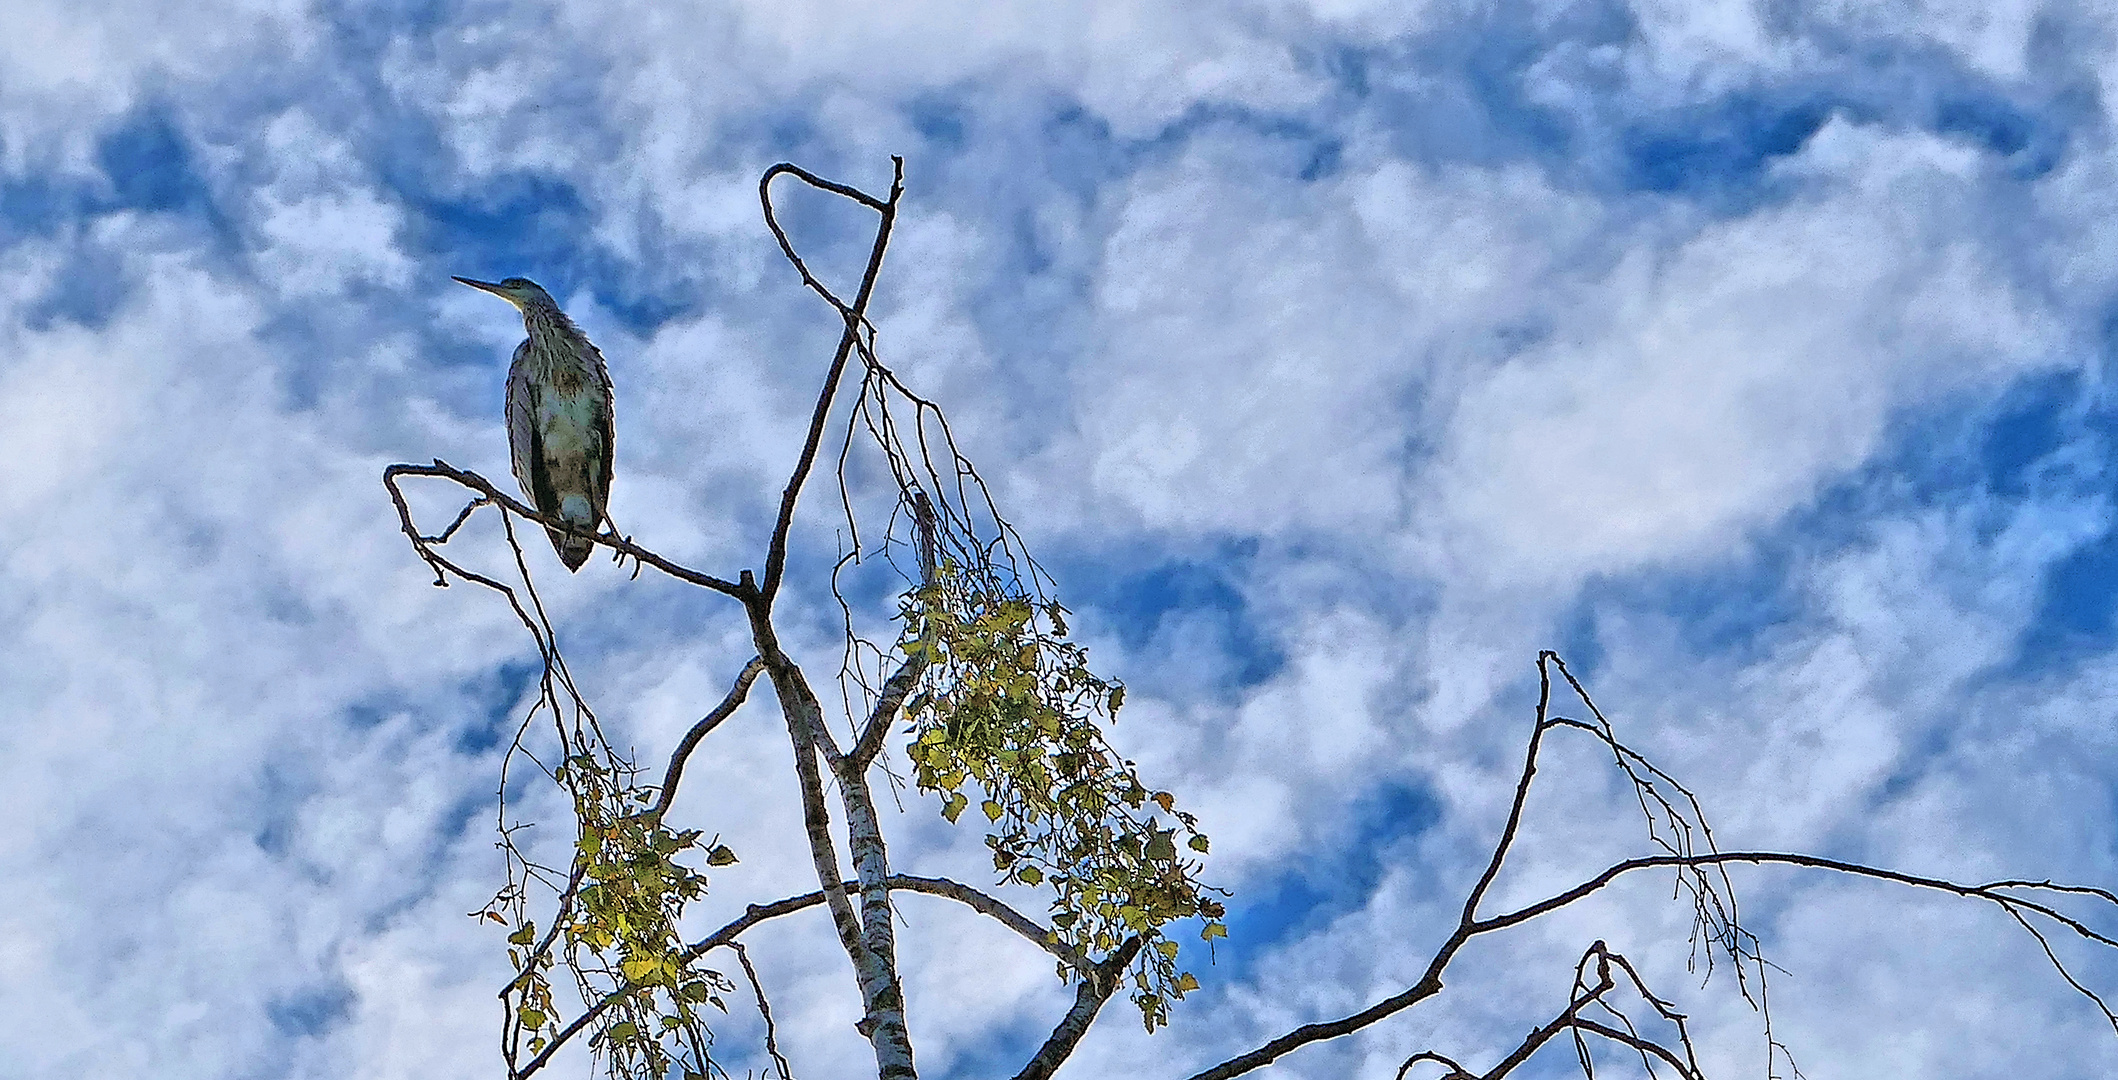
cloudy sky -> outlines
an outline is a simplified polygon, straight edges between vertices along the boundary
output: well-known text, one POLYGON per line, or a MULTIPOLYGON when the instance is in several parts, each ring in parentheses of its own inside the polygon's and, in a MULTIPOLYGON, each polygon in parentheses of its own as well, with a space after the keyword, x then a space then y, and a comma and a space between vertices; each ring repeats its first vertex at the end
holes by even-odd
MULTIPOLYGON (((2106 382, 2118 319, 2118 26, 2096 5, 1974 0, 1507 0, 828 4, 415 0, 382 4, 12 0, 0 34, 0 866, 0 1077, 494 1077, 504 933, 469 920, 501 880, 491 818, 500 731, 520 712, 532 646, 491 594, 435 587, 396 531, 380 468, 438 457, 503 478, 502 374, 521 325, 504 305, 447 279, 525 274, 547 285, 608 356, 619 399, 614 517, 646 545, 718 575, 754 565, 836 327, 774 251, 754 202, 759 171, 783 158, 879 192, 905 156, 906 207, 876 307, 885 357, 938 401, 1076 610, 1097 665, 1133 688, 1116 741, 1203 815, 1234 931, 1162 1034, 1112 1008, 1066 1075, 1179 1077, 1304 1022, 1339 1016, 1410 985, 1496 831, 1534 697, 1536 649, 1561 649, 1629 739, 1701 793, 1724 847, 1798 849, 1943 875, 2118 882, 2117 396, 2106 382)), ((1775 961, 1776 1032, 1811 1078, 2118 1075, 2118 1037, 1997 911, 1809 874, 1750 870, 1736 880, 1775 961)), ((1693 1015, 1714 1075, 1765 1077, 1760 1028, 1730 983, 1685 972, 1684 909, 1648 880, 1464 956, 1443 998, 1276 1066, 1274 1077, 1380 1077, 1424 1047, 1487 1065, 1563 1002, 1573 957, 1605 937, 1693 1015)), ((652 758, 714 701, 750 652, 731 603, 598 560, 571 578, 541 546, 530 552, 581 682, 618 738, 652 758)), ((1070 1000, 1036 950, 931 898, 907 897, 900 934, 920 1062, 932 1077, 1006 1076, 1070 1000)), ((696 758, 678 812, 736 847, 697 923, 808 888, 783 731, 763 693, 696 758)), ((868 1061, 844 957, 814 911, 751 935, 797 1076, 852 1076, 868 1061)), ((1555 748, 1507 897, 1520 901, 1647 847, 1636 814, 1593 751, 1555 748)), ((805 503, 784 614, 790 645, 819 672, 835 667, 831 506, 805 503)), ((977 840, 909 793, 894 828, 898 867, 988 881, 977 840)), ((857 272, 864 219, 790 194, 789 222, 827 276, 857 272)), ((758 1025, 740 1009, 717 1028, 731 1070, 758 1066, 758 1025)), ((2118 990, 2118 963, 2075 952, 2085 979, 2118 990)), ((471 534, 464 558, 501 566, 491 532, 471 534)))

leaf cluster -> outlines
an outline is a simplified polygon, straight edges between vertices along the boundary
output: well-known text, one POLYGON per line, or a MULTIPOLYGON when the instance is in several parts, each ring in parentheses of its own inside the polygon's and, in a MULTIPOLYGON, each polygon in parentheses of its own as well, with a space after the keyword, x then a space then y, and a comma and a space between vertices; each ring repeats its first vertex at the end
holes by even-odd
MULTIPOLYGON (((654 811, 657 789, 633 785, 636 770, 594 742, 588 749, 569 756, 551 775, 572 794, 577 828, 572 879, 578 887, 558 911, 560 956, 575 977, 585 1001, 620 992, 622 996, 600 1016, 590 1045, 606 1059, 610 1076, 660 1079, 675 1072, 689 1079, 718 1072, 708 1053, 713 1038, 700 1010, 707 1004, 726 1012, 724 995, 735 986, 720 972, 694 967, 677 928, 686 905, 706 894, 707 875, 677 860, 688 852, 699 852, 710 867, 735 863, 735 853, 696 830, 671 831, 654 811)), ((558 1021, 546 972, 555 962, 550 948, 539 949, 537 926, 524 918, 508 937, 511 958, 523 976, 511 1019, 532 1054, 557 1036, 558 1021)))
POLYGON ((1124 685, 1091 672, 1084 647, 1070 639, 1064 609, 1054 601, 1039 601, 945 560, 928 581, 902 601, 900 650, 925 666, 916 691, 906 703, 914 781, 920 790, 941 795, 943 816, 955 823, 977 791, 995 867, 1006 881, 1051 889, 1052 938, 1081 955, 1108 954, 1130 936, 1143 939, 1129 975, 1130 995, 1150 1031, 1168 1020, 1169 1002, 1198 987, 1195 977, 1177 968, 1178 944, 1164 933, 1172 921, 1200 916, 1205 941, 1225 936, 1224 907, 1197 878, 1210 843, 1192 815, 1178 809, 1170 792, 1151 790, 1106 740, 1102 724, 1114 721, 1124 699, 1124 685))

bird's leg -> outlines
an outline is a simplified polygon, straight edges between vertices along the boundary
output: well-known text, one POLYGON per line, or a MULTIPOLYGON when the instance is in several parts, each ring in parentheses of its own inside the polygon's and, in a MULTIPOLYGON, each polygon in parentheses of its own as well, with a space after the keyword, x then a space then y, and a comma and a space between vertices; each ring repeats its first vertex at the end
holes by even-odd
MULTIPOLYGON (((604 518, 605 529, 600 535, 620 540, 628 544, 632 543, 631 537, 620 533, 617 526, 606 511, 604 518)), ((613 561, 622 567, 622 561, 628 555, 623 550, 613 547, 613 561)), ((633 580, 637 580, 643 567, 641 560, 634 555, 635 567, 631 576, 633 580)))

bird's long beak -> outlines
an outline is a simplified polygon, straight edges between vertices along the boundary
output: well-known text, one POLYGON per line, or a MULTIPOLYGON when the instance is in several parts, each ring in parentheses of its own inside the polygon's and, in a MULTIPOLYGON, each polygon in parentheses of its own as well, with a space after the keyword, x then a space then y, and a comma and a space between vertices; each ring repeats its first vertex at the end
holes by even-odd
POLYGON ((457 282, 462 282, 471 288, 480 288, 509 303, 514 303, 516 311, 521 311, 521 301, 517 301, 514 294, 492 282, 472 282, 469 277, 456 277, 451 273, 450 277, 454 277, 457 282))

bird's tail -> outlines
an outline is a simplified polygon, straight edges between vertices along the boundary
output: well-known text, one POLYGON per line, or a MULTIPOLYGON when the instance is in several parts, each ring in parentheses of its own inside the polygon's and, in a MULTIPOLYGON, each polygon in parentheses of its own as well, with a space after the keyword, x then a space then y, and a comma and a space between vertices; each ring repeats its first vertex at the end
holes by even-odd
MULTIPOLYGON (((587 560, 594 545, 591 540, 547 530, 562 562, 570 572, 577 571, 587 560)), ((596 517, 586 497, 579 495, 569 495, 562 499, 558 515, 563 520, 579 528, 593 530, 597 524, 596 517)))

